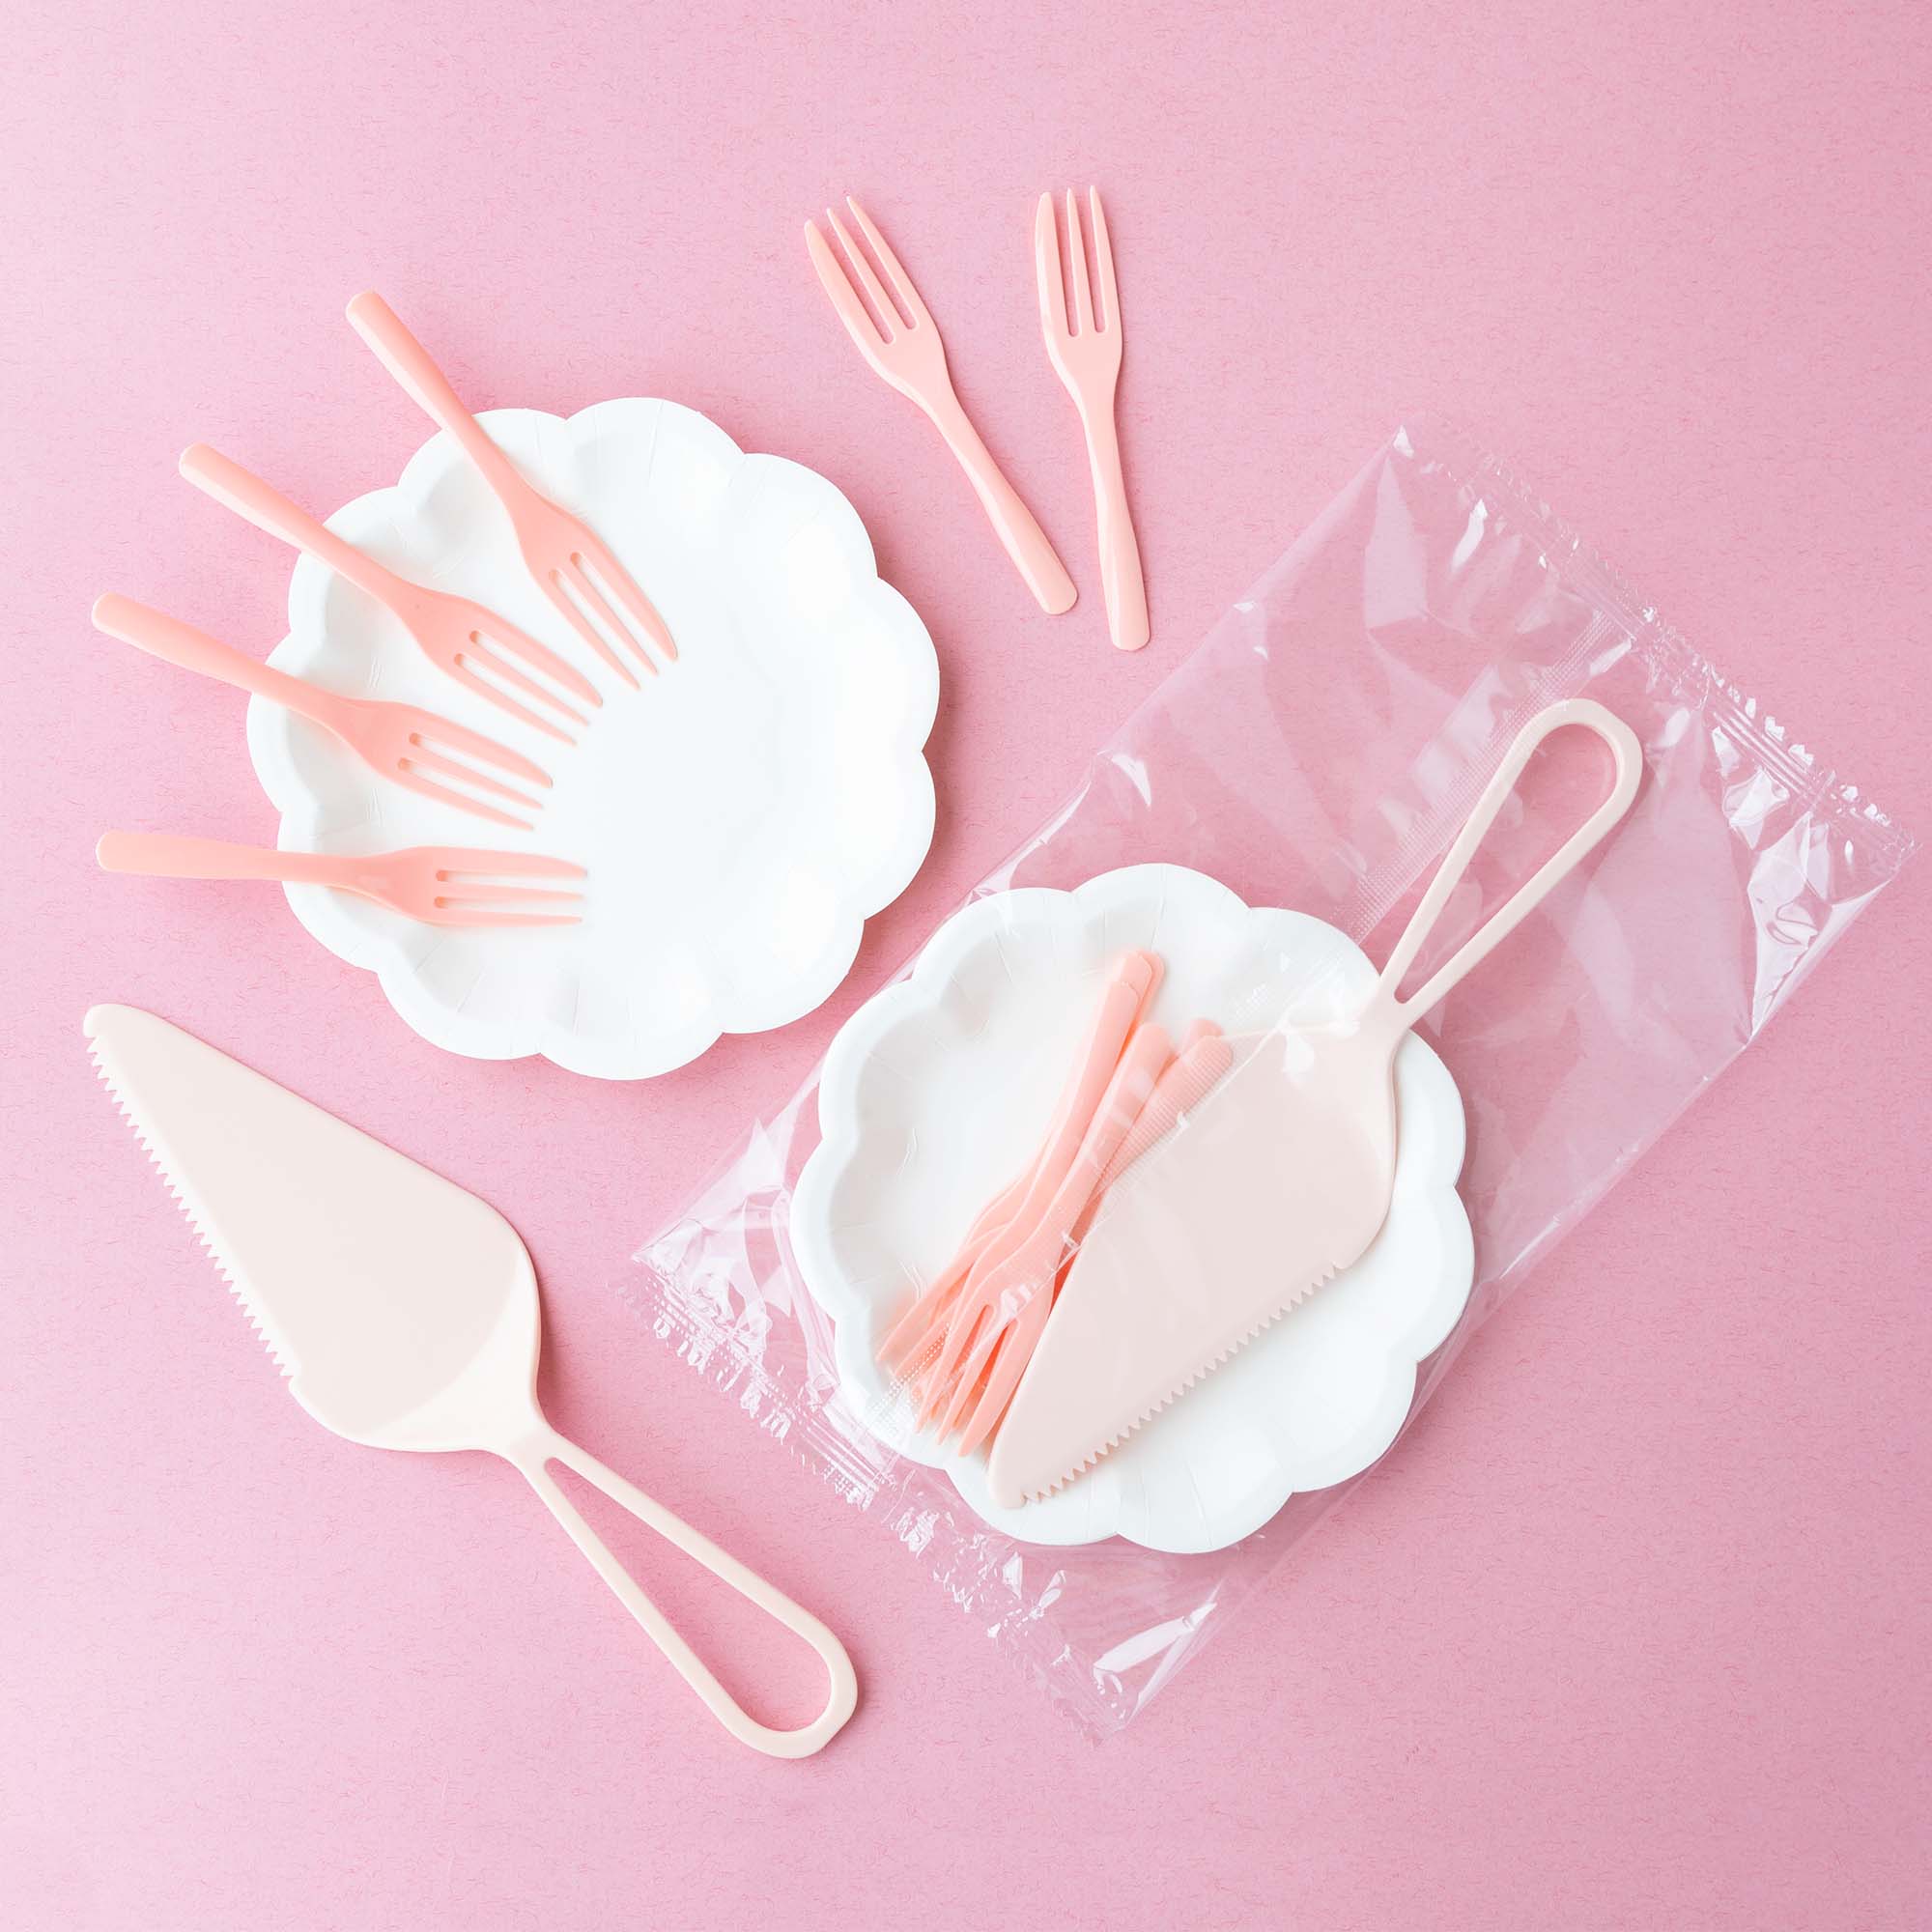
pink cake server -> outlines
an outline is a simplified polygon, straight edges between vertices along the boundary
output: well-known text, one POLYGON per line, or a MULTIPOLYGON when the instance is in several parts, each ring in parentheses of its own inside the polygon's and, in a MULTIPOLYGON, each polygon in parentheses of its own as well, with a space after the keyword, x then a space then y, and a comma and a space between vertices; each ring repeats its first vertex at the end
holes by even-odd
POLYGON ((560 726, 511 696, 505 685, 575 725, 586 719, 550 688, 531 677, 516 659, 593 709, 602 702, 590 682, 543 644, 475 602, 413 583, 363 554, 246 469, 208 446, 197 443, 183 453, 179 469, 187 480, 259 528, 316 557, 389 610, 437 667, 501 709, 567 743, 574 742, 560 726))
POLYGON ((1312 1026, 1282 1023, 1255 1039, 1208 1103, 1111 1191, 1073 1264, 994 1442, 987 1475, 994 1500, 1010 1508, 1071 1480, 1331 1276, 1358 1260, 1376 1238, 1388 1213, 1397 1143, 1392 1064, 1411 1025, 1458 985, 1603 839, 1626 813, 1641 780, 1642 751, 1631 727, 1593 700, 1572 699, 1545 708, 1519 734, 1448 851, 1363 1007, 1340 1019, 1312 1026), (1594 731, 1611 751, 1614 775, 1608 795, 1560 849, 1409 997, 1398 990, 1532 753, 1551 731, 1573 724, 1594 731))
POLYGON ((1051 613, 1064 612, 1076 602, 1076 588, 1039 526, 1006 478, 963 410, 952 383, 943 345, 932 318, 895 254, 855 198, 847 196, 847 205, 892 288, 890 294, 835 212, 828 207, 827 219, 851 268, 849 276, 813 220, 805 224, 805 239, 817 277, 861 355, 886 383, 919 406, 941 433, 966 473, 1011 561, 1042 609, 1051 613), (871 314, 850 277, 855 276, 872 304, 871 314))
POLYGON ((605 543, 580 520, 536 490, 489 436, 413 335, 378 293, 364 292, 348 303, 347 318, 402 387, 466 452, 507 512, 523 559, 534 582, 582 639, 634 689, 639 683, 629 663, 613 648, 612 638, 652 675, 658 668, 642 640, 649 639, 670 662, 678 655, 663 617, 605 543))
POLYGON ((92 612, 97 628, 162 660, 257 695, 311 720, 336 736, 383 778, 477 816, 514 828, 528 830, 541 802, 479 767, 494 767, 539 790, 551 787, 550 778, 528 758, 476 732, 411 705, 333 694, 263 664, 182 621, 118 594, 99 598, 92 612), (482 789, 514 804, 532 816, 520 817, 458 790, 444 779, 482 789))
POLYGON ((1040 316, 1049 358, 1073 400, 1084 429, 1095 498, 1104 597, 1112 640, 1120 650, 1138 650, 1150 640, 1149 617, 1139 549, 1126 500, 1115 414, 1115 400, 1122 348, 1122 327, 1109 235, 1097 188, 1089 189, 1098 302, 1090 288, 1078 202, 1070 188, 1065 195, 1067 252, 1073 294, 1071 320, 1056 230, 1053 195, 1041 194, 1036 214, 1035 247, 1040 316))
MULTIPOLYGON (((773 1758, 798 1759, 817 1751, 845 1724, 857 1703, 857 1679, 845 1648, 818 1617, 550 1426, 537 1400, 541 1316, 533 1264, 515 1230, 487 1204, 154 1015, 125 1007, 94 1007, 83 1023, 99 1072, 303 1409, 337 1435, 373 1448, 422 1453, 491 1451, 521 1471, 630 1615, 734 1739, 773 1758), (827 1701, 817 1718, 793 1730, 773 1729, 749 1716, 578 1508, 552 1466, 567 1468, 812 1648, 828 1671, 827 1701)), ((341 1561, 341 1540, 332 1533, 316 1547, 341 1561)))
POLYGON ((575 882, 586 877, 582 867, 541 855, 447 846, 418 847, 367 855, 336 855, 259 847, 193 837, 115 831, 102 836, 96 850, 99 866, 110 871, 186 879, 261 880, 319 884, 356 895, 423 923, 444 926, 555 926, 579 923, 580 892, 504 884, 505 879, 540 878, 575 882))

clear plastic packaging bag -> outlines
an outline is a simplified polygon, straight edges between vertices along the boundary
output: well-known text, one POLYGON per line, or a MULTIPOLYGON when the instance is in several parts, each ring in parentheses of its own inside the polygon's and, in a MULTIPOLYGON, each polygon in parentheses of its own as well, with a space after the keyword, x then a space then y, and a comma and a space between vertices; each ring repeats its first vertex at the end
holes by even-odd
MULTIPOLYGON (((1401 431, 1098 754, 1066 805, 982 885, 926 953, 955 953, 980 903, 1007 894, 980 921, 1013 936, 1052 892, 1132 893, 1136 866, 1185 867, 1227 889, 1226 904, 1312 914, 1379 961, 1521 725, 1554 702, 1593 698, 1635 730, 1646 768, 1634 805, 1593 860, 1416 1029, 1460 1092, 1463 1147, 1451 1101, 1439 1148, 1472 1243, 1448 1325, 1402 1380, 1382 1447, 1430 1396, 1474 1328, 1762 1027, 1914 848, 1899 828, 1634 597, 1502 465, 1450 430, 1401 431)), ((808 1288, 792 1228, 801 1174, 819 1144, 822 1066, 767 1120, 757 1122, 683 1215, 640 1248, 620 1289, 658 1337, 732 1399, 739 1412, 897 1536, 964 1609, 1091 1732, 1124 1725, 1225 1621, 1234 1601, 1358 1479, 1295 1484, 1285 1504, 1255 1489, 1267 1520, 1229 1546, 1190 1552, 1184 1533, 1094 1518, 1048 1543, 970 1503, 947 1473, 892 1445, 904 1436, 841 1369, 833 1320, 808 1288)), ((1426 974, 1555 848, 1594 802, 1555 782, 1513 793, 1418 966, 1426 974)), ((1065 1069, 1049 1064, 1003 1082, 958 1128, 984 1141, 994 1106, 1010 1111, 1010 1154, 1030 1151, 1065 1069)), ((956 1239, 989 1191, 994 1166, 959 1179, 947 1237, 956 1239)), ((852 1105, 839 1036, 828 1108, 852 1105)))

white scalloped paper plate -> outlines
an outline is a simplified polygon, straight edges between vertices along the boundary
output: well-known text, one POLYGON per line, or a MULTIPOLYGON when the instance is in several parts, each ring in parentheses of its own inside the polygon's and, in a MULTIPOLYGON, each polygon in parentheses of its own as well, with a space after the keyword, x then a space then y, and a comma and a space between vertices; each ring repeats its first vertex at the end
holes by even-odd
POLYGON ((275 705, 250 702, 247 740, 258 776, 281 815, 283 847, 349 853, 428 842, 542 850, 587 866, 590 896, 581 926, 531 931, 430 929, 346 895, 297 885, 287 895, 301 923, 342 959, 375 972, 397 1013, 435 1045, 478 1058, 542 1055, 577 1072, 611 1078, 650 1077, 689 1063, 724 1033, 755 1033, 793 1021, 822 1003, 849 970, 866 918, 894 900, 923 862, 935 805, 923 749, 937 704, 937 665, 927 631, 903 597, 878 578, 868 537, 843 495, 814 472, 774 456, 748 455, 701 414, 662 400, 616 400, 563 419, 522 409, 488 412, 483 423, 537 487, 587 520, 649 591, 679 643, 680 660, 634 693, 595 661, 526 575, 503 512, 448 437, 439 434, 410 460, 398 484, 350 502, 328 527, 410 578, 474 598, 551 645, 595 682, 607 700, 574 749, 542 736, 433 668, 384 609, 306 556, 290 583, 290 636, 271 655, 274 666, 339 692, 419 703, 527 753, 555 781, 531 833, 500 828, 381 780, 330 737, 275 705))
POLYGON ((1143 866, 1102 874, 1071 894, 1027 889, 976 900, 936 933, 910 977, 872 999, 839 1032, 826 1063, 818 1102, 823 1139, 799 1179, 789 1232, 808 1287, 834 1321, 841 1398, 867 1429, 905 1455, 945 1470, 968 1504, 992 1526, 1037 1544, 1071 1546, 1117 1536, 1175 1553, 1217 1549, 1261 1526, 1296 1492, 1328 1487, 1357 1473, 1387 1450, 1409 1408, 1418 1363, 1445 1340, 1463 1311, 1474 1277, 1470 1226, 1456 1188, 1465 1142, 1461 1097, 1441 1060, 1412 1034, 1396 1058, 1400 1145, 1390 1218, 1369 1252, 1075 1481, 1044 1500, 1004 1510, 989 1498, 982 1459, 949 1456, 914 1429, 911 1406, 873 1361, 877 1342, 909 1300, 948 1262, 976 1214, 1040 1141, 1109 960, 1130 946, 1158 952, 1168 967, 1153 1015, 1176 1032, 1200 1015, 1252 1031, 1261 1012, 1316 1018, 1360 1000, 1376 979, 1367 958, 1341 931, 1303 914, 1248 906, 1215 880, 1179 867, 1143 866))

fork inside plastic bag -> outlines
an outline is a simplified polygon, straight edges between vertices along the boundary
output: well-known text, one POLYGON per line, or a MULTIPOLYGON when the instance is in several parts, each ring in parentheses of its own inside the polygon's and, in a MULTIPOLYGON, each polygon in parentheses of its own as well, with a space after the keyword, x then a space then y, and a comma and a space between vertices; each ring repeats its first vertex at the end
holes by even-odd
MULTIPOLYGON (((1476 1327, 1773 1015, 1914 849, 1903 830, 1624 586, 1502 464, 1451 430, 1400 430, 1092 763, 1076 792, 941 931, 950 947, 966 917, 1003 918, 994 896, 1036 886, 1068 893, 1126 867, 1189 867, 1248 904, 1317 917, 1379 961, 1511 741, 1529 718, 1569 697, 1596 699, 1635 731, 1646 766, 1638 801, 1598 856, 1585 889, 1557 895, 1416 1029, 1460 1094, 1467 1133, 1458 1191, 1473 1238, 1474 1275, 1450 1332, 1416 1366, 1401 1427, 1425 1404, 1476 1327)), ((1064 1548, 995 1526, 857 1384, 791 1238, 797 1183, 820 1138, 821 1068, 742 1140, 681 1216, 643 1244, 618 1288, 654 1334, 724 1393, 739 1413, 898 1538, 958 1605, 1092 1734, 1126 1724, 1221 1626, 1236 1600, 1361 1477, 1298 1489, 1240 1541, 1198 1553, 1109 1538, 1064 1548)), ((1520 879, 1577 823, 1575 802, 1559 788, 1515 794, 1486 844, 1486 865, 1520 879)), ((1478 869, 1444 911, 1439 947, 1460 945, 1507 887, 1478 869)), ((1058 1068, 1013 1098, 1020 1143, 1045 1119, 1058 1068)), ((962 1180, 956 1236, 1004 1175, 962 1180)))

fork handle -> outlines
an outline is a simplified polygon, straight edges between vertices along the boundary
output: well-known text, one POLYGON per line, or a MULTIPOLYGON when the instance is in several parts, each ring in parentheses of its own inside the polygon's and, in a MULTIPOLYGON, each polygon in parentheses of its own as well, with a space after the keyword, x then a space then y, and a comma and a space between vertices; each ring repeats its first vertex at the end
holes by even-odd
POLYGON ((1039 525, 1009 484, 948 384, 938 396, 918 398, 966 473, 1006 552, 1040 607, 1051 614, 1070 610, 1077 597, 1075 586, 1039 525))
POLYGON ((341 538, 322 523, 237 463, 203 443, 185 449, 179 461, 181 473, 191 483, 257 527, 312 555, 398 613, 421 591, 341 538))
POLYGON ((528 487, 460 397, 422 346, 381 295, 369 290, 353 298, 346 310, 348 320, 407 394, 463 448, 498 496, 528 487))
POLYGON ((161 877, 231 880, 254 879, 330 885, 341 884, 345 867, 340 856, 281 850, 187 836, 113 831, 103 835, 97 845, 97 860, 104 870, 161 877))
POLYGON ((1150 623, 1139 548, 1126 498, 1116 420, 1111 405, 1081 410, 1095 498, 1102 583, 1111 639, 1122 651, 1140 650, 1150 639, 1150 623))
POLYGON ((96 627, 152 656, 260 696, 332 729, 337 728, 338 707, 356 702, 321 690, 248 656, 182 620, 120 595, 109 593, 98 599, 92 613, 96 627))
POLYGON ((724 1728, 738 1741, 769 1756, 795 1759, 815 1753, 841 1728, 857 1705, 857 1679, 846 1651, 829 1627, 659 1503, 544 1424, 539 1434, 509 1456, 604 1581, 724 1728), (830 1683, 827 1702, 819 1717, 801 1728, 781 1731, 761 1724, 746 1714, 576 1509, 548 1469, 552 1460, 561 1463, 811 1647, 826 1666, 830 1683))

